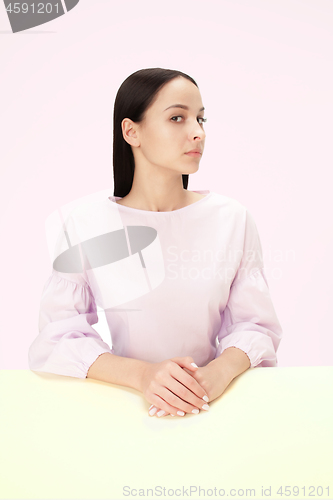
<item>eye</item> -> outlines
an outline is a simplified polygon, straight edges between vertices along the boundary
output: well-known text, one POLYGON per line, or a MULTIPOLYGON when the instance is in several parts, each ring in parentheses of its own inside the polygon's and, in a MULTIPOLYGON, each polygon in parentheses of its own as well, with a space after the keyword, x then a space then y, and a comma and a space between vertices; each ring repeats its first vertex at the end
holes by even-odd
MULTIPOLYGON (((173 119, 183 118, 185 118, 181 115, 178 116, 173 116, 171 119, 171 121, 174 121, 176 123, 181 123, 178 121, 173 119)), ((207 122, 207 118, 202 117, 198 117, 198 120, 201 120, 200 124, 202 124, 206 122, 207 122)))
POLYGON ((202 120, 201 124, 205 123, 206 121, 207 123, 207 118, 199 117, 197 118, 200 120, 202 120))
POLYGON ((183 116, 173 116, 171 119, 171 120, 177 122, 175 123, 180 123, 172 119, 177 118, 183 118, 183 116))

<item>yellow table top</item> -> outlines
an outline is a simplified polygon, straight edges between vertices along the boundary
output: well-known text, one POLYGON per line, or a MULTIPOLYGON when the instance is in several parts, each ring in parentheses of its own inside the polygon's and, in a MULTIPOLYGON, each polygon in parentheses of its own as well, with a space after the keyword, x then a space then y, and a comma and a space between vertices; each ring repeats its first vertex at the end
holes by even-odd
POLYGON ((316 498, 333 499, 333 367, 281 367, 275 368, 252 368, 235 378, 222 396, 210 404, 210 411, 182 417, 148 417, 149 405, 141 393, 128 388, 90 379, 81 379, 23 370, 0 370, 0 499, 96 499, 153 498, 236 498, 253 499, 316 498))

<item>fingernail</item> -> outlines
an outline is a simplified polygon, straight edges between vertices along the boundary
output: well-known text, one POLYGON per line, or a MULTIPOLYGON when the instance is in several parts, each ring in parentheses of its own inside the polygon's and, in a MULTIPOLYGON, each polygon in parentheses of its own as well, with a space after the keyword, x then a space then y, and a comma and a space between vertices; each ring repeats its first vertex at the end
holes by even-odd
POLYGON ((155 414, 157 410, 156 406, 155 408, 151 409, 149 412, 149 413, 151 416, 155 414))
POLYGON ((149 411, 153 406, 155 405, 151 405, 149 408, 149 411))
POLYGON ((190 364, 193 365, 191 366, 198 367, 194 362, 190 364))
POLYGON ((158 418, 159 417, 165 414, 165 411, 164 410, 160 410, 157 414, 158 418))
POLYGON ((197 414, 199 413, 199 409, 194 409, 193 408, 192 413, 197 414))
POLYGON ((204 395, 202 399, 207 402, 209 402, 209 398, 205 395, 205 397, 204 395))
POLYGON ((176 416, 172 414, 171 414, 172 417, 176 416))
POLYGON ((184 416, 186 414, 182 411, 177 411, 177 414, 181 416, 184 416))
POLYGON ((202 409, 207 410, 209 410, 209 406, 206 404, 205 403, 202 407, 202 409))

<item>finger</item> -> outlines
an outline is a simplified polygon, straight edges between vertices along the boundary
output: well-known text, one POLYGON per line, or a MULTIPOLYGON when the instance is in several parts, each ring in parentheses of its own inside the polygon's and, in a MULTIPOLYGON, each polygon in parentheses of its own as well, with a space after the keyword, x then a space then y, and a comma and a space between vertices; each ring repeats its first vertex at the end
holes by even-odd
POLYGON ((153 405, 151 405, 148 412, 150 416, 155 416, 160 417, 169 415, 168 414, 168 413, 153 405))
POLYGON ((201 398, 199 398, 176 380, 171 379, 169 383, 168 381, 167 387, 161 387, 159 391, 160 397, 173 407, 177 408, 181 411, 187 413, 192 413, 196 414, 199 413, 199 410, 203 410, 208 411, 209 407, 206 402, 206 401, 201 398))
POLYGON ((175 362, 180 366, 184 368, 186 368, 192 371, 193 372, 197 370, 198 368, 192 357, 189 356, 185 357, 177 357, 170 359, 175 362))
MULTIPOLYGON (((179 382, 195 395, 197 399, 197 404, 201 404, 199 400, 204 400, 205 404, 209 402, 209 398, 206 391, 194 377, 186 372, 186 371, 177 364, 173 364, 170 370, 170 374, 175 380, 179 382)), ((190 402, 194 402, 193 397, 190 402)))
POLYGON ((159 401, 158 405, 155 406, 158 407, 173 416, 184 416, 185 414, 185 412, 179 409, 168 404, 166 401, 156 394, 154 394, 154 399, 155 397, 157 401, 159 401))

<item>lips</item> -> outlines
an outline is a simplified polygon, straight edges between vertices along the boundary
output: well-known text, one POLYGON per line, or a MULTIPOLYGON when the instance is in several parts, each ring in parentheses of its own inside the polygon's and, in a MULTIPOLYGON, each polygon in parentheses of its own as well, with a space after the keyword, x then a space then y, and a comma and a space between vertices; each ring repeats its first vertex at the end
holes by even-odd
POLYGON ((201 152, 200 150, 196 149, 197 150, 192 150, 186 153, 184 153, 188 156, 196 158, 201 158, 202 153, 201 152))

